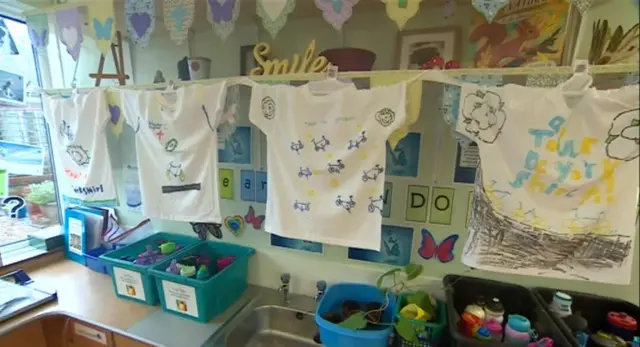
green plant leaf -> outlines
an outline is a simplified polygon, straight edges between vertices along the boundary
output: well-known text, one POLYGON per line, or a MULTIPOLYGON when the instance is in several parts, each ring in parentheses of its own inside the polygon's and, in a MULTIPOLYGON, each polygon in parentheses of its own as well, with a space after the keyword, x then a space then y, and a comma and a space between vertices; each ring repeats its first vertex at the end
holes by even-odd
POLYGON ((407 276, 407 280, 410 281, 416 278, 421 274, 423 270, 423 266, 419 264, 415 264, 411 263, 409 264, 408 264, 404 267, 404 271, 407 276))
POLYGON ((407 317, 400 316, 397 323, 395 324, 395 328, 398 334, 405 340, 412 343, 419 343, 418 339, 411 322, 407 317))
POLYGON ((378 287, 376 288, 382 288, 382 284, 384 280, 385 277, 395 274, 395 273, 400 271, 402 270, 398 268, 394 268, 384 273, 378 278, 376 286, 378 287))
POLYGON ((338 325, 342 327, 353 330, 360 330, 365 328, 367 324, 367 320, 365 318, 365 313, 361 311, 360 311, 353 314, 345 320, 338 325))

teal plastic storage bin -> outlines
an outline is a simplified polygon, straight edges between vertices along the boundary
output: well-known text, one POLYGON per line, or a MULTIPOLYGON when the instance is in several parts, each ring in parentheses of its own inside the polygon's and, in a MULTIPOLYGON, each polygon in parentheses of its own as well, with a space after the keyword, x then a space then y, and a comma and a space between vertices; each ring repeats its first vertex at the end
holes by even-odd
MULTIPOLYGON (((324 319, 323 315, 330 312, 341 312, 341 305, 346 300, 353 300, 362 304, 370 302, 376 302, 382 304, 385 302, 385 296, 377 287, 365 284, 353 283, 340 283, 332 286, 328 289, 317 308, 315 319, 319 327, 320 338, 323 344, 327 347, 351 347, 356 346, 379 347, 387 347, 389 343, 390 335, 393 329, 392 325, 376 325, 380 329, 364 330, 354 330, 341 327, 324 319)), ((382 317, 382 322, 389 323, 394 322, 396 299, 392 294, 387 294, 389 303, 383 312, 382 317)))
POLYGON ((171 258, 153 266, 151 272, 155 278, 161 303, 164 311, 200 322, 207 322, 226 311, 229 307, 239 299, 247 287, 247 281, 250 256, 256 252, 253 248, 221 242, 205 241, 193 247, 180 251, 172 259, 180 259, 187 256, 196 255, 205 255, 211 259, 214 265, 217 258, 227 256, 235 256, 236 258, 232 264, 217 272, 206 280, 200 280, 166 272, 166 268, 170 265, 171 258))
POLYGON ((134 258, 146 251, 147 245, 151 245, 154 249, 158 248, 157 243, 160 239, 173 242, 185 248, 164 258, 169 261, 180 253, 201 242, 198 238, 184 235, 163 232, 159 232, 129 245, 102 255, 99 259, 109 267, 109 273, 111 274, 115 292, 118 297, 153 306, 158 304, 158 293, 155 282, 150 272, 152 265, 147 266, 135 264, 130 261, 121 259, 125 257, 130 257, 134 258))

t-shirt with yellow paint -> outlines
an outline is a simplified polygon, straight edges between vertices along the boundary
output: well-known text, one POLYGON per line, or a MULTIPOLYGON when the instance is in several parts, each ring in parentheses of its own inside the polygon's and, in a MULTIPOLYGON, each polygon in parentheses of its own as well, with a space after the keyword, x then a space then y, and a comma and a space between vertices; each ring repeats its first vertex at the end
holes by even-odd
POLYGON ((268 173, 265 230, 270 233, 286 237, 330 244, 376 250, 381 249, 381 232, 386 154, 386 141, 390 134, 405 123, 406 83, 366 90, 357 90, 352 83, 323 95, 316 94, 313 86, 263 85, 253 86, 249 119, 267 135, 267 157, 268 173))
POLYGON ((611 90, 584 89, 576 95, 564 92, 565 84, 549 89, 509 85, 491 88, 465 83, 461 89, 459 108, 455 122, 456 130, 479 144, 481 173, 476 188, 463 260, 466 265, 492 271, 625 284, 630 282, 635 238, 639 173, 639 90, 637 85, 611 90))

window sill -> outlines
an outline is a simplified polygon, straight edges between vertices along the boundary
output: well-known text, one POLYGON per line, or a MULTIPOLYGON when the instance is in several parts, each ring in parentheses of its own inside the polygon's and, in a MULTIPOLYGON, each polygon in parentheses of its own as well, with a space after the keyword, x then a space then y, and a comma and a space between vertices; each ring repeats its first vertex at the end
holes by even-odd
POLYGON ((24 239, 2 245, 0 245, 0 270, 10 265, 19 264, 34 258, 54 252, 59 251, 63 249, 64 243, 60 225, 55 225, 28 234, 24 239))

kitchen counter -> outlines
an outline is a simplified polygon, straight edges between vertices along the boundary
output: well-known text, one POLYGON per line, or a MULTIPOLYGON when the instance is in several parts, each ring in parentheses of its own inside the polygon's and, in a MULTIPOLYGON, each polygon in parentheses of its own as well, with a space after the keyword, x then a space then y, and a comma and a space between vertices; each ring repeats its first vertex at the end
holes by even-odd
MULTIPOLYGON (((137 325, 153 325, 158 316, 188 322, 196 329, 205 330, 207 335, 213 335, 218 327, 222 327, 229 319, 249 302, 260 295, 259 287, 249 286, 241 298, 224 313, 207 324, 203 324, 189 321, 171 314, 161 312, 161 306, 153 307, 118 298, 114 293, 112 280, 110 276, 98 273, 69 260, 63 259, 37 269, 27 270, 29 275, 39 287, 53 288, 57 290, 58 300, 33 309, 0 324, 0 337, 8 332, 40 318, 58 314, 62 314, 91 324, 113 332, 159 346, 166 346, 165 341, 159 336, 157 340, 153 334, 139 333, 140 329, 127 330, 137 325), (154 319, 148 319, 153 315, 154 319)), ((170 334, 180 334, 185 332, 173 331, 170 325, 159 328, 170 334)))

